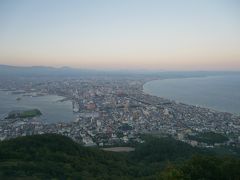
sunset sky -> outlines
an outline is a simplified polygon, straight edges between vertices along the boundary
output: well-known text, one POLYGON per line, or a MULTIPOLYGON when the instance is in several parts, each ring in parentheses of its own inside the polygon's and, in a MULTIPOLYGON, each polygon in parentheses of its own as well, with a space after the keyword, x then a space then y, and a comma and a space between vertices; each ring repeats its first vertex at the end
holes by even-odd
POLYGON ((65 0, 0 0, 0 64, 28 66, 33 66, 37 65, 58 67, 65 66, 80 68, 103 69, 131 69, 164 70, 240 70, 240 0, 167 0, 163 1, 159 0, 87 0, 83 1, 65 0))

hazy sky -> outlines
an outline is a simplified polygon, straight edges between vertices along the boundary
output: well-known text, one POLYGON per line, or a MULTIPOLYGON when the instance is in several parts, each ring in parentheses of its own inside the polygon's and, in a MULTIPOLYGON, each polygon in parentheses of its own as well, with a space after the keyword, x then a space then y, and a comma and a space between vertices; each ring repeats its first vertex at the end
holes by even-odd
POLYGON ((83 1, 61 0, 0 0, 0 64, 20 65, 24 66, 34 65, 57 66, 67 66, 84 68, 137 69, 190 70, 240 70, 240 0, 167 0, 163 1, 159 0, 87 0, 83 1))

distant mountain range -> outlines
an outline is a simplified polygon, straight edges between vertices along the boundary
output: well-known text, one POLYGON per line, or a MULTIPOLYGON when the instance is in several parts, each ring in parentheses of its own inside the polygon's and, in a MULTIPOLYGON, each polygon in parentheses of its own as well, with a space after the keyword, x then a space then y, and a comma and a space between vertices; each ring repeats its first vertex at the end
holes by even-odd
POLYGON ((77 76, 89 74, 95 74, 104 73, 101 71, 93 70, 79 69, 67 67, 56 68, 52 67, 44 66, 34 66, 28 67, 14 66, 4 65, 0 65, 0 75, 9 76, 77 76))
POLYGON ((55 76, 59 77, 63 77, 96 76, 100 76, 109 75, 109 74, 118 76, 119 75, 123 76, 126 75, 142 75, 146 76, 148 75, 157 77, 156 76, 164 78, 171 78, 194 77, 198 77, 214 75, 238 74, 240 74, 240 72, 234 71, 162 71, 141 70, 100 70, 86 69, 82 69, 67 67, 62 67, 58 68, 46 66, 16 66, 4 65, 0 65, 0 77, 53 77, 55 76))
POLYGON ((65 77, 94 76, 102 76, 111 74, 116 76, 121 75, 121 76, 130 74, 133 75, 147 75, 152 74, 157 72, 150 71, 138 70, 108 70, 84 69, 67 67, 67 66, 62 67, 58 68, 46 66, 28 66, 30 67, 24 66, 19 66, 1 65, 0 63, 0 76, 2 75, 6 77, 22 76, 25 77, 43 77, 56 76, 65 77))

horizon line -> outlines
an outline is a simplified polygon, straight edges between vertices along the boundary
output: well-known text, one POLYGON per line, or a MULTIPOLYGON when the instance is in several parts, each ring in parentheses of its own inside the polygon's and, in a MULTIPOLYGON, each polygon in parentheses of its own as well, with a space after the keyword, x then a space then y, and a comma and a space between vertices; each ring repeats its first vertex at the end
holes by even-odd
POLYGON ((80 70, 99 71, 136 71, 155 72, 240 72, 240 69, 231 69, 233 70, 227 69, 189 69, 157 69, 131 68, 110 68, 87 68, 75 67, 66 65, 62 66, 57 66, 39 65, 20 65, 4 64, 0 64, 0 66, 12 67, 21 68, 45 68, 64 69, 80 70))

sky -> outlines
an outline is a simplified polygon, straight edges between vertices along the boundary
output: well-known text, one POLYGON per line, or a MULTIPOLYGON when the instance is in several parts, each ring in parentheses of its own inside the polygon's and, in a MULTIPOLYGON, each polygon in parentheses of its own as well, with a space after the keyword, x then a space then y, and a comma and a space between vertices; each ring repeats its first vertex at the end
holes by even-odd
POLYGON ((0 0, 0 64, 4 64, 22 66, 50 66, 59 67, 66 66, 78 68, 105 69, 135 69, 158 70, 240 70, 240 1, 236 0, 199 0, 199 1, 187 0, 91 0, 0 0))

